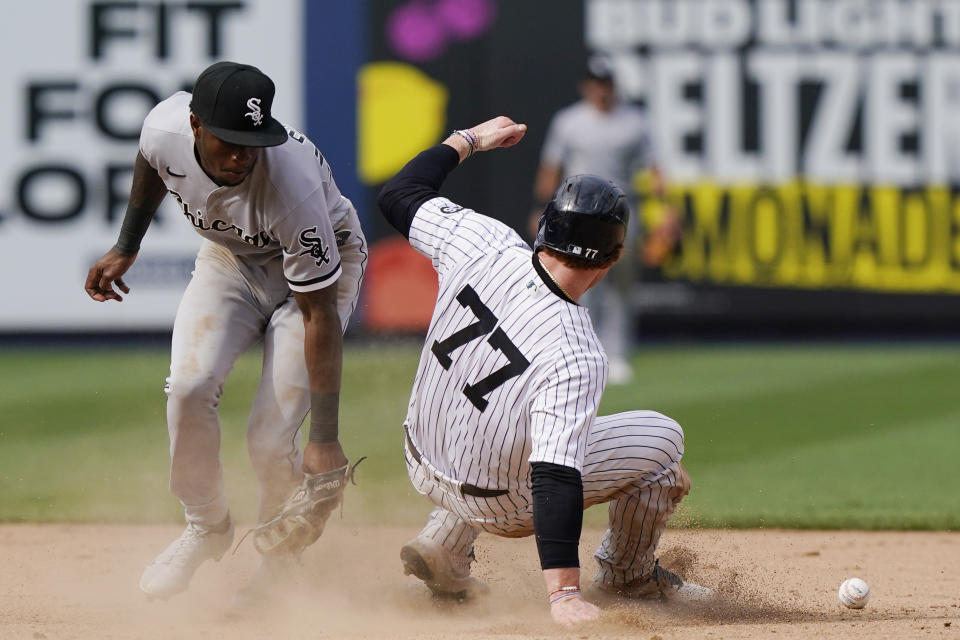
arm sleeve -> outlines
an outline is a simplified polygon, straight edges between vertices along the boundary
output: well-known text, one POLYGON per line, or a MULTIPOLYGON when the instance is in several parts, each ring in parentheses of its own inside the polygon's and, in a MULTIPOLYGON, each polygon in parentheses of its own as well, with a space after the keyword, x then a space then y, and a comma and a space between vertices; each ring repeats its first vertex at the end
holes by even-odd
POLYGON ((163 181, 141 153, 138 153, 135 162, 132 183, 127 208, 117 242, 113 248, 123 255, 130 256, 137 254, 142 240, 167 190, 163 181))
POLYGON ((459 153, 449 145, 439 144, 422 152, 406 164, 403 169, 387 182, 382 188, 378 197, 378 205, 383 215, 405 238, 409 238, 411 225, 416 214, 423 203, 439 196, 438 190, 447 176, 459 163, 459 153))
POLYGON ((583 509, 583 487, 581 474, 576 469, 544 462, 532 463, 532 485, 535 535, 542 569, 579 567, 578 546, 582 529, 583 509))
POLYGON ((499 221, 465 208, 441 196, 438 191, 447 175, 459 164, 459 155, 451 146, 440 144, 420 153, 383 187, 378 198, 378 205, 385 218, 404 235, 415 250, 429 259, 441 278, 456 266, 514 246, 526 246, 522 238, 510 227, 499 221))

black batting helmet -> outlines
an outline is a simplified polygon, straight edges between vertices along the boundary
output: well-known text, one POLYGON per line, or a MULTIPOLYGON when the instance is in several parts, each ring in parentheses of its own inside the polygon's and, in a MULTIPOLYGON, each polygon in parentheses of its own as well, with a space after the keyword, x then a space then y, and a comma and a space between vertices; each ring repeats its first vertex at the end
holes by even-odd
POLYGON ((535 251, 540 247, 547 247, 562 254, 600 263, 615 255, 624 242, 629 215, 629 209, 625 193, 612 181, 592 174, 581 174, 569 177, 562 183, 540 217, 538 234, 534 244, 535 251))

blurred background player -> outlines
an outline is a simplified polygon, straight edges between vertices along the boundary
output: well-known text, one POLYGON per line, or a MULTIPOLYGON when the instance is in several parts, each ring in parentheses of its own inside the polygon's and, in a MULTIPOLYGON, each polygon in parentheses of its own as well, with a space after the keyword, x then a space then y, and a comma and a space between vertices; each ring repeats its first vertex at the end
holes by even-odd
MULTIPOLYGON (((632 370, 629 360, 637 329, 637 311, 632 292, 639 276, 637 261, 637 240, 641 232, 642 221, 638 215, 638 194, 633 187, 635 174, 642 169, 650 170, 655 194, 662 197, 663 184, 653 156, 652 132, 642 109, 618 99, 612 66, 605 56, 595 55, 588 60, 586 72, 579 86, 581 100, 558 111, 553 118, 547 132, 535 181, 534 192, 538 205, 532 213, 529 223, 529 234, 535 237, 537 220, 563 178, 578 174, 596 174, 611 179, 627 194, 634 221, 629 227, 623 255, 606 278, 585 295, 581 303, 588 308, 610 363, 609 380, 610 384, 624 384, 632 379, 632 370)), ((645 251, 644 262, 657 266, 669 244, 662 243, 666 236, 676 233, 678 218, 668 210, 664 226, 651 236, 645 251)))
MULTIPOLYGON (((236 359, 256 342, 263 341, 263 371, 249 417, 247 436, 249 456, 260 483, 260 522, 271 520, 305 474, 317 474, 345 466, 347 461, 337 435, 342 356, 342 333, 356 304, 366 258, 366 246, 355 208, 338 190, 326 159, 304 135, 285 127, 270 114, 275 91, 273 81, 255 67, 225 61, 212 64, 198 76, 192 93, 179 91, 153 108, 143 123, 128 207, 117 244, 91 267, 84 287, 94 301, 123 300, 113 285, 128 294, 123 278, 136 259, 141 241, 161 201, 169 191, 187 220, 204 239, 191 280, 179 305, 173 329, 170 373, 166 387, 171 459, 170 489, 183 505, 187 529, 144 570, 139 586, 148 596, 166 598, 186 589, 197 567, 209 558, 219 559, 232 543, 234 528, 229 513, 220 458, 219 402, 225 380, 236 359), (310 410, 310 440, 301 455, 298 443, 299 428, 310 410)), ((247 588, 237 593, 239 603, 256 597, 287 560, 266 556, 247 588)))

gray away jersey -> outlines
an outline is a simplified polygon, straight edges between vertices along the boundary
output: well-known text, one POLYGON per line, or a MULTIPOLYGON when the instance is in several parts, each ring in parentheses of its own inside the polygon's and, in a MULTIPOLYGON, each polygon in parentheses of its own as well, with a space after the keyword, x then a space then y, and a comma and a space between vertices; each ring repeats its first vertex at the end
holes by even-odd
POLYGON ((650 132, 643 111, 634 105, 619 103, 608 113, 602 113, 585 101, 580 101, 557 112, 550 124, 541 153, 542 162, 562 167, 564 177, 586 173, 597 174, 613 180, 628 194, 634 193, 631 183, 632 173, 649 166, 652 158, 652 144, 650 132))
POLYGON ((588 431, 595 418, 607 375, 607 359, 595 334, 586 309, 561 299, 546 286, 532 265, 531 250, 514 231, 502 223, 437 196, 420 206, 408 233, 411 246, 430 259, 439 276, 439 294, 418 368, 407 415, 407 429, 422 454, 441 472, 454 479, 487 488, 507 489, 528 481, 531 462, 543 461, 582 470, 588 431))
MULTIPOLYGON (((335 282, 342 272, 337 234, 350 234, 348 218, 354 214, 351 202, 341 195, 326 161, 310 140, 300 133, 288 127, 289 139, 281 145, 263 148, 253 170, 241 184, 233 186, 218 186, 202 170, 194 154, 194 140, 189 121, 191 93, 179 92, 155 106, 145 119, 140 140, 140 153, 158 173, 185 216, 201 236, 227 248, 236 255, 260 264, 283 256, 283 272, 292 291, 305 292, 323 288, 335 282)), ((341 237, 341 245, 349 240, 341 237)))

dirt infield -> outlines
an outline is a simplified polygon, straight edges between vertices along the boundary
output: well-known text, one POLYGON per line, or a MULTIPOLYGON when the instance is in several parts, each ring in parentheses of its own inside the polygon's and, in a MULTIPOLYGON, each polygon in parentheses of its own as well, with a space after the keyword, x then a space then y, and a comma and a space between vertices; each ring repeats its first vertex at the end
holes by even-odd
MULTIPOLYGON (((960 638, 960 533, 930 533, 667 530, 661 545, 663 563, 723 592, 721 603, 700 609, 655 603, 607 603, 602 621, 568 631, 550 622, 532 539, 504 540, 485 535, 478 540, 476 574, 491 584, 492 594, 478 602, 460 605, 434 602, 422 585, 401 573, 397 550, 416 530, 394 527, 358 529, 335 520, 319 543, 305 554, 302 574, 269 605, 240 617, 226 613, 232 591, 242 584, 258 560, 249 540, 235 555, 201 566, 189 591, 164 602, 147 602, 136 586, 141 568, 181 530, 172 526, 0 525, 0 637, 5 640, 223 638, 234 640, 270 638, 450 638, 495 639, 569 638, 598 640, 606 638, 680 639, 693 638, 960 638), (842 579, 857 575, 870 582, 873 598, 863 612, 841 609, 835 594, 842 579)), ((584 583, 592 577, 591 552, 601 532, 586 531, 580 553, 586 567, 584 583)))

